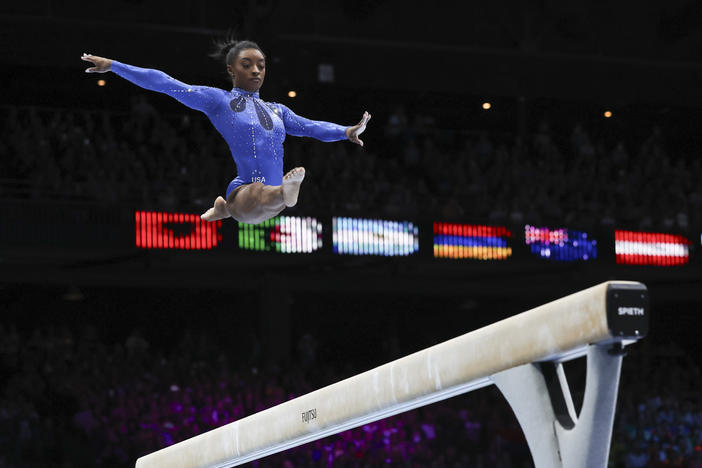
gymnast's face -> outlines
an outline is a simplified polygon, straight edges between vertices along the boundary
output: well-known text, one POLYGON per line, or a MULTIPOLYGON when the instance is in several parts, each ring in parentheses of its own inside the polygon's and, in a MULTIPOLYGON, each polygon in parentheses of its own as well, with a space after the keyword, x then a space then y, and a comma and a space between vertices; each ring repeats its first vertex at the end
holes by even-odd
POLYGON ((250 92, 254 92, 258 91, 263 83, 265 76, 265 57, 261 51, 257 49, 243 49, 235 59, 233 64, 227 65, 227 70, 232 77, 234 86, 250 92))

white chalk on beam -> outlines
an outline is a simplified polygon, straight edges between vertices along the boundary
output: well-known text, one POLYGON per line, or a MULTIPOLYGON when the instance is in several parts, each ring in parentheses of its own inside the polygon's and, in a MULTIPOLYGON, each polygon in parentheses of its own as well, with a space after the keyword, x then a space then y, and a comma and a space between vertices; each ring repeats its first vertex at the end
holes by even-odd
POLYGON ((562 360, 590 344, 620 341, 625 344, 644 336, 646 326, 637 321, 638 310, 643 308, 634 296, 646 291, 645 285, 634 282, 613 281, 600 284, 396 360, 386 364, 139 458, 136 468, 169 468, 229 467, 238 465, 380 419, 492 384, 491 375, 528 363, 549 360, 562 360), (613 301, 615 296, 622 296, 625 300, 613 301))

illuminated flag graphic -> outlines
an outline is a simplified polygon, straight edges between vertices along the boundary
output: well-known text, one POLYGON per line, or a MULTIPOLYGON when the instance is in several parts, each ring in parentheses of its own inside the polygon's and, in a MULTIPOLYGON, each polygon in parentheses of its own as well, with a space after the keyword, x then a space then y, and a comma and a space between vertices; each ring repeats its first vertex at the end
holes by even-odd
POLYGON ((202 220, 199 215, 191 214, 139 211, 135 211, 135 222, 136 246, 141 248, 156 249, 178 249, 182 250, 205 249, 213 249, 223 239, 219 231, 222 225, 222 221, 209 222, 202 220))
POLYGON ((434 257, 439 258, 494 260, 504 260, 512 255, 512 249, 508 242, 512 234, 506 227, 500 226, 473 225, 434 222, 433 226, 434 242, 434 257))
POLYGON ((419 250, 419 242, 418 227, 413 223, 406 221, 393 221, 387 220, 333 217, 333 252, 339 254, 362 255, 401 256, 411 255, 419 250))
POLYGON ((548 227, 537 227, 525 225, 525 241, 532 254, 547 259, 557 261, 564 261, 589 260, 597 258, 597 241, 593 239, 589 239, 586 232, 577 231, 564 228, 553 229, 548 227))
POLYGON ((617 264, 640 265, 671 266, 687 264, 689 260, 689 250, 690 242, 684 236, 664 233, 651 233, 620 230, 615 230, 615 246, 616 260, 617 264))
POLYGON ((240 249, 260 251, 272 251, 282 253, 309 253, 322 248, 322 224, 312 217, 279 216, 255 225, 242 223, 238 223, 238 244, 240 249))

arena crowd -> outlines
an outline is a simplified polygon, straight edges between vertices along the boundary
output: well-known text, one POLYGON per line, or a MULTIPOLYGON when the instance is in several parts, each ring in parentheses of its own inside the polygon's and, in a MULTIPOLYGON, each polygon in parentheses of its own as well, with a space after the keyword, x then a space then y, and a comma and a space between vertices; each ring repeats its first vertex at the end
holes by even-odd
MULTIPOLYGON (((238 354, 218 348, 206 333, 186 333, 172 346, 156 346, 138 329, 114 342, 102 338, 94 326, 49 326, 25 333, 12 326, 1 325, 0 338, 0 467, 34 467, 127 466, 140 456, 246 416, 346 377, 340 369, 318 356, 315 336, 301 340, 291 366, 262 368, 254 353, 243 359, 238 354)), ((524 437, 513 413, 496 388, 492 387, 370 424, 272 456, 249 466, 328 467, 406 466, 411 467, 533 467, 524 437)), ((653 345, 643 340, 625 360, 618 405, 610 467, 702 467, 702 375, 697 364, 675 344, 653 345)), ((583 395, 574 392, 576 403, 583 395)), ((573 375, 573 383, 583 377, 573 375)))
MULTIPOLYGON (((621 226, 644 229, 685 230, 699 224, 702 211, 702 160, 668 142, 659 127, 653 126, 648 137, 640 141, 600 137, 575 121, 569 135, 553 133, 547 121, 542 121, 526 136, 442 129, 434 118, 419 114, 410 118, 399 106, 368 128, 366 149, 343 143, 325 143, 290 136, 285 140, 286 170, 302 164, 308 170, 297 212, 372 213, 389 216, 441 215, 445 219, 466 219, 505 223, 557 223, 574 227, 621 226)), ((204 116, 187 110, 177 114, 158 113, 145 94, 133 96, 128 114, 102 110, 78 110, 10 106, 0 122, 4 137, 0 144, 0 153, 6 155, 0 198, 70 199, 127 204, 147 209, 204 211, 235 175, 235 167, 225 143, 204 116)))

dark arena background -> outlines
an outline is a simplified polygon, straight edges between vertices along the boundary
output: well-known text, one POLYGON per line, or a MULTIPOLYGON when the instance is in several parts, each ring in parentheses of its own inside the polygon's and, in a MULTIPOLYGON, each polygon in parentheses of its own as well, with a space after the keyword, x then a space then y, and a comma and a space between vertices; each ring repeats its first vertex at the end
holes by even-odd
MULTIPOLYGON (((652 312, 648 336, 628 348, 624 358, 609 458, 609 467, 702 467, 702 319, 702 4, 694 0, 627 2, 578 1, 404 2, 400 0, 180 2, 135 0, 90 2, 6 1, 0 7, 0 128, 0 467, 129 467, 144 455, 419 350, 607 280, 639 280, 649 288, 652 312), (84 52, 164 72, 186 83, 232 89, 223 65, 207 57, 213 40, 231 31, 259 43, 267 56, 267 77, 260 97, 284 104, 305 117, 353 125, 366 109, 373 115, 363 136, 365 146, 287 137, 284 168, 306 167, 298 205, 259 225, 244 225, 230 219, 209 223, 199 218, 237 173, 228 146, 205 116, 162 94, 145 90, 112 73, 85 74, 84 52)), ((319 467, 534 467, 524 435, 508 403, 493 386, 371 423, 252 462, 248 466, 319 467)), ((584 358, 565 364, 576 407, 583 401, 584 358)))

